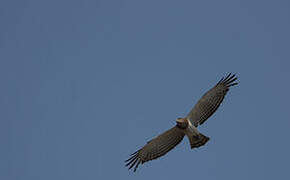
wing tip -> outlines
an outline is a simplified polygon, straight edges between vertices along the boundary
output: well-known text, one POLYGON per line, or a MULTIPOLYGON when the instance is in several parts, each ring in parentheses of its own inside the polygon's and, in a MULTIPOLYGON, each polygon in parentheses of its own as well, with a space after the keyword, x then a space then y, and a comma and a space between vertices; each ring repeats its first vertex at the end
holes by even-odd
POLYGON ((138 155, 139 150, 135 152, 130 155, 132 157, 130 157, 126 160, 125 161, 126 164, 124 165, 129 168, 128 169, 128 170, 132 169, 134 166, 133 172, 137 172, 136 171, 141 162, 142 165, 143 163, 139 156, 138 157, 139 153, 138 155))
POLYGON ((226 77, 222 77, 221 79, 217 84, 217 85, 221 84, 224 85, 228 88, 232 86, 234 86, 238 84, 239 83, 235 81, 238 79, 236 75, 236 74, 229 73, 226 77))

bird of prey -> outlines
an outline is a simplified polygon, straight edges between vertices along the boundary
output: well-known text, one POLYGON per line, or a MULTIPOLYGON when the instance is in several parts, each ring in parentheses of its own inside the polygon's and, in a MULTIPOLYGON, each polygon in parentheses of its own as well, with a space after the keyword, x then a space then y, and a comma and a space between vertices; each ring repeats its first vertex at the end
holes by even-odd
POLYGON ((172 149, 182 141, 185 135, 188 137, 191 149, 199 147, 205 145, 210 138, 204 135, 197 130, 197 127, 205 122, 218 108, 222 102, 230 87, 239 84, 236 82, 237 78, 234 73, 233 76, 230 72, 226 77, 221 79, 215 86, 205 93, 188 114, 185 118, 176 118, 176 125, 162 134, 156 137, 151 140, 143 147, 131 155, 131 157, 125 161, 130 170, 134 166, 134 173, 139 165, 144 163, 148 161, 156 159, 164 155, 172 149))

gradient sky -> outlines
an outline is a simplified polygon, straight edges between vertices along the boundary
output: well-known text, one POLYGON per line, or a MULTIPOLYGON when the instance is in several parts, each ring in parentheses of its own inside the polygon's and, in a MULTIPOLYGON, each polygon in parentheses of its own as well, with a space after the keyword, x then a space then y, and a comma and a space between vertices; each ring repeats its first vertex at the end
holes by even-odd
POLYGON ((265 180, 282 179, 289 179, 290 153, 289 131, 290 123, 289 101, 290 84, 290 1, 284 0, 198 0, 194 1, 152 0, 143 1, 135 0, 112 1, 108 0, 50 0, 18 0, 14 1, 2 0, 0 4, 0 142, 0 180, 107 180, 111 179, 130 180, 171 179, 230 180, 261 179, 265 180), (153 137, 175 125, 175 118, 186 115, 201 96, 228 72, 237 73, 240 84, 231 89, 219 109, 199 130, 212 139, 206 145, 198 149, 191 150, 187 139, 164 157, 141 166, 135 174, 124 167, 124 160, 153 137))

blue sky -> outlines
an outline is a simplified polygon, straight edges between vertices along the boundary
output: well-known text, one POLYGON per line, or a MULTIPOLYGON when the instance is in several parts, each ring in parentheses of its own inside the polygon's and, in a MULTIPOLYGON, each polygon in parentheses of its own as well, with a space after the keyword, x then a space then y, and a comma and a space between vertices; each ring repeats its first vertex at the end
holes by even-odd
POLYGON ((290 146, 289 142, 290 114, 289 110, 290 44, 290 1, 235 0, 159 1, 115 1, 106 0, 92 1, 59 0, 55 1, 33 0, 9 1, 5 0, 0 2, 0 83, 0 140, 2 145, 0 149, 0 179, 10 180, 117 179, 174 179, 178 178, 193 179, 289 179, 290 146), (124 160, 153 137, 175 125, 175 119, 186 115, 201 96, 228 72, 237 73, 240 84, 231 89, 219 109, 199 130, 212 139, 203 147, 195 150, 191 150, 187 139, 164 157, 141 166, 135 174, 124 167, 124 160))

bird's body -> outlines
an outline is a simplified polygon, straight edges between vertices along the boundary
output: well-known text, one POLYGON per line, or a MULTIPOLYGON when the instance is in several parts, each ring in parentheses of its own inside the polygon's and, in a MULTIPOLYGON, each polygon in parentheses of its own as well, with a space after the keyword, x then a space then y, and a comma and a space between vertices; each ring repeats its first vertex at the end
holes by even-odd
POLYGON ((192 149, 196 147, 199 147, 205 144, 209 139, 209 138, 202 134, 198 131, 196 126, 194 126, 188 118, 179 118, 176 120, 177 126, 180 130, 181 129, 188 138, 192 149))
POLYGON ((191 122, 190 120, 186 119, 187 122, 188 120, 188 127, 185 129, 185 133, 188 137, 193 136, 198 136, 200 134, 197 129, 191 122))
POLYGON ((191 148, 197 148, 204 145, 208 142, 209 138, 198 131, 197 127, 202 124, 217 110, 224 98, 230 87, 239 84, 234 81, 238 78, 230 73, 227 77, 223 78, 211 89, 204 94, 185 118, 177 118, 176 121, 177 125, 170 129, 153 139, 147 142, 147 143, 144 147, 132 154, 130 158, 125 162, 127 162, 126 166, 129 166, 129 170, 130 169, 135 166, 134 170, 135 172, 141 162, 142 164, 148 161, 155 159, 164 155, 172 149, 183 140, 184 136, 187 136, 189 140, 191 148))

